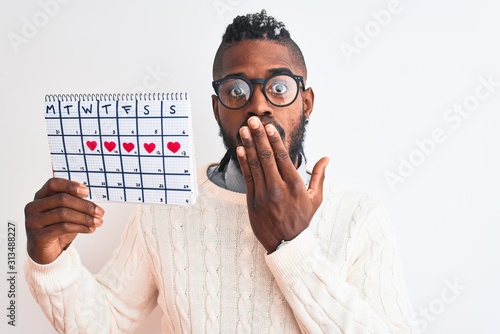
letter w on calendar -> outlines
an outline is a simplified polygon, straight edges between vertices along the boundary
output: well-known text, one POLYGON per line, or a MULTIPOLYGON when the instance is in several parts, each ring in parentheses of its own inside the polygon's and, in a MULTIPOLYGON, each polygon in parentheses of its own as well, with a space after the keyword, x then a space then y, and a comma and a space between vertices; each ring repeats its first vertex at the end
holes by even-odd
POLYGON ((185 205, 194 205, 197 192, 196 169, 192 131, 191 107, 188 93, 155 93, 153 94, 93 94, 47 95, 45 99, 45 117, 54 176, 80 182, 90 187, 89 200, 100 201, 185 205))

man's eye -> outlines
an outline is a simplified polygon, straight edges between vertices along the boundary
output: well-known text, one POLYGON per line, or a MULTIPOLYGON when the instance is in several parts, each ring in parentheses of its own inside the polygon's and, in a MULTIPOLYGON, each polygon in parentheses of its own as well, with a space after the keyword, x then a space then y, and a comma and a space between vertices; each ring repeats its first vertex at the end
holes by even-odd
POLYGON ((229 95, 233 97, 239 97, 243 95, 245 95, 245 93, 243 89, 241 87, 237 86, 238 87, 234 87, 229 90, 229 95))
POLYGON ((270 91, 275 94, 285 94, 287 91, 288 90, 286 85, 282 83, 275 83, 277 84, 273 84, 270 88, 271 88, 270 91))

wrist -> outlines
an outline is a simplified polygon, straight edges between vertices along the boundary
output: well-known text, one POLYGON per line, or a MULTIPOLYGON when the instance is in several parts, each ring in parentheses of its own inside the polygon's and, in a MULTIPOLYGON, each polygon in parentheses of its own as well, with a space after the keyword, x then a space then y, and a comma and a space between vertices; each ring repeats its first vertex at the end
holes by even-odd
POLYGON ((273 251, 268 251, 268 255, 269 254, 273 253, 277 251, 281 248, 286 246, 291 240, 281 240, 279 244, 276 247, 275 246, 273 251))
POLYGON ((275 251, 276 251, 283 247, 287 245, 291 240, 281 240, 280 244, 276 247, 275 251))

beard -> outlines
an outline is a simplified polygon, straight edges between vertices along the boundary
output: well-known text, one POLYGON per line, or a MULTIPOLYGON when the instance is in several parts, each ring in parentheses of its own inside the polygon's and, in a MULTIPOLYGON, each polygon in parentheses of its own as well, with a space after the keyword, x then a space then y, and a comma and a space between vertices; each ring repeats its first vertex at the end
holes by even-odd
MULTIPOLYGON (((304 155, 303 146, 306 129, 306 118, 303 112, 302 114, 299 123, 290 133, 290 141, 288 149, 288 153, 293 164, 295 165, 298 161, 300 154, 304 155)), ((224 129, 222 125, 219 122, 219 134, 227 151, 219 166, 219 170, 222 171, 230 159, 234 161, 238 169, 240 168, 236 152, 236 147, 243 145, 238 131, 234 137, 230 136, 224 129)), ((264 115, 259 118, 264 126, 268 124, 273 124, 277 130, 283 142, 286 140, 287 134, 281 125, 279 124, 271 117, 264 115)), ((240 128, 247 125, 248 118, 240 126, 240 128)))

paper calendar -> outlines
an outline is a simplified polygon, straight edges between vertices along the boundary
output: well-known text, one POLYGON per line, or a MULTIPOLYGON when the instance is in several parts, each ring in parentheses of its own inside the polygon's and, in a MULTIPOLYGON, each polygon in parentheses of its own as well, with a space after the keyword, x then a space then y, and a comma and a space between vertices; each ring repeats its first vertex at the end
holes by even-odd
POLYGON ((128 202, 162 204, 191 205, 195 202, 197 190, 190 100, 187 93, 154 93, 149 94, 95 94, 47 95, 45 99, 45 117, 54 176, 77 181, 87 185, 90 190, 89 199, 96 201, 128 202))

